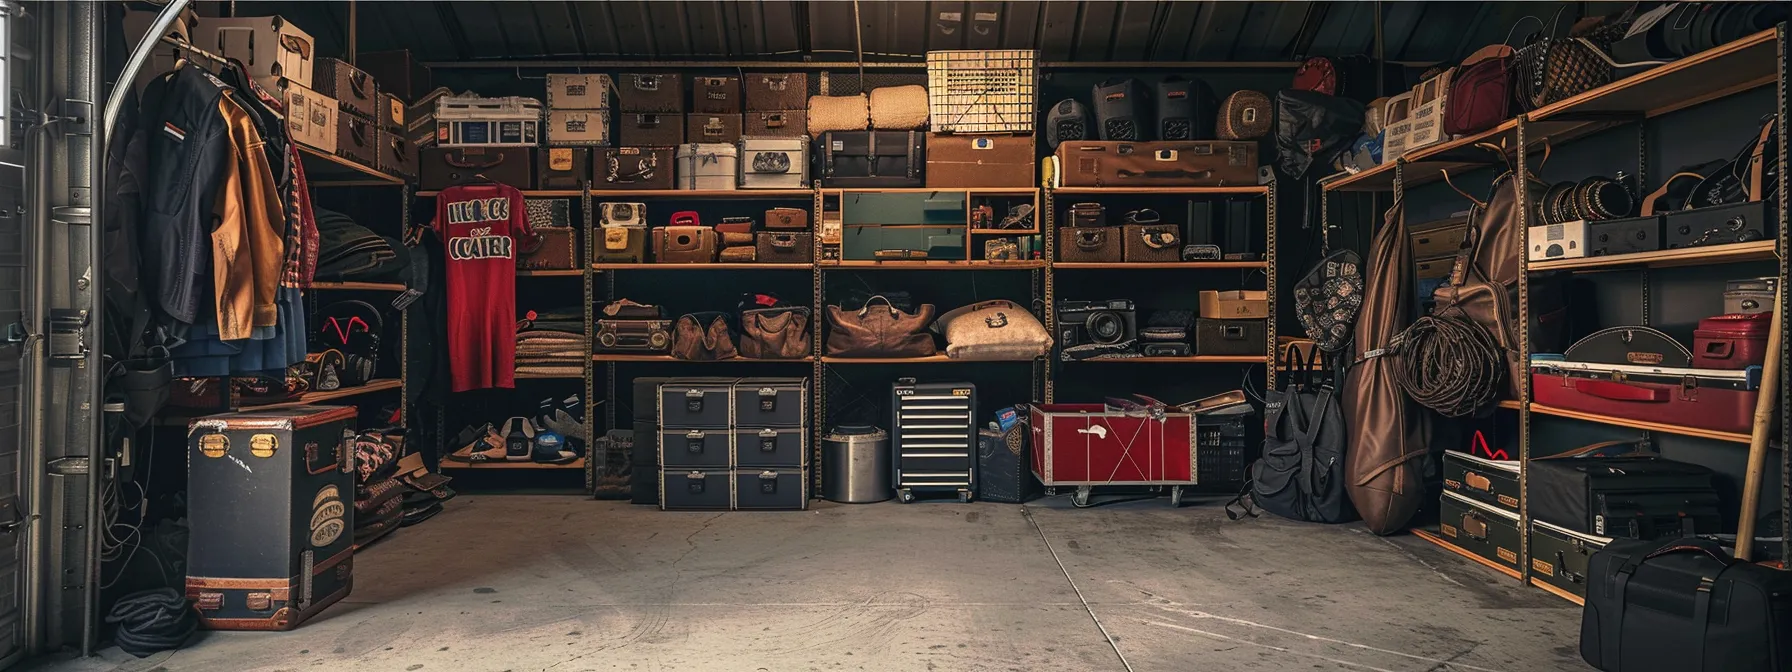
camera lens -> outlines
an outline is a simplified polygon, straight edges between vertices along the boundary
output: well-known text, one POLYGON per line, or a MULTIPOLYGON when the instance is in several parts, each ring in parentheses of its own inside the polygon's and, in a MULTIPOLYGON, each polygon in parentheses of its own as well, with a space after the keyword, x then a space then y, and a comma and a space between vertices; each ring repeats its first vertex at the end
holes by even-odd
POLYGON ((1100 311, 1092 313, 1087 319, 1086 327, 1091 337, 1095 343, 1107 345, 1117 343, 1122 340, 1125 335, 1124 323, 1119 314, 1111 311, 1100 311))

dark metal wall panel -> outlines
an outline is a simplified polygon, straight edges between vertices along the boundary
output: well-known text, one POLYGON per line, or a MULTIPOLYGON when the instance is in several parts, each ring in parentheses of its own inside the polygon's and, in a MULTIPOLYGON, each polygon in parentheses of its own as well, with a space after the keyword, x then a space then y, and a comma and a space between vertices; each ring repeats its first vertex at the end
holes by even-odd
POLYGON ((1238 42, 1243 20, 1249 11, 1250 3, 1237 3, 1218 2, 1207 3, 1190 36, 1191 46, 1187 58, 1191 60, 1210 61, 1229 60, 1238 42))
POLYGON ((655 49, 656 41, 652 31, 652 24, 648 11, 649 3, 636 0, 619 0, 614 2, 600 3, 609 8, 616 35, 619 53, 625 57, 655 56, 659 53, 655 49))
POLYGON ((1041 19, 1041 2, 1034 1, 1003 2, 1002 33, 1001 46, 1007 49, 1031 49, 1035 47, 1038 38, 1041 19))
POLYGON ((1003 24, 1006 19, 1006 9, 1003 2, 968 2, 967 7, 967 25, 964 43, 966 49, 1002 49, 1003 24))
POLYGON ((586 53, 586 49, 578 33, 578 24, 573 15, 571 3, 563 2, 543 2, 535 4, 535 14, 539 21, 539 31, 545 54, 552 56, 581 56, 586 53))
POLYGON ((1080 13, 1080 3, 1066 2, 1046 2, 1037 46, 1041 60, 1058 61, 1072 60, 1076 39, 1076 34, 1080 13))
POLYGON ((804 32, 814 21, 809 3, 790 0, 764 0, 761 4, 761 15, 760 24, 763 28, 763 38, 768 54, 794 54, 814 47, 803 39, 804 32))
POLYGON ((1172 61, 1185 60, 1186 55, 1197 20, 1206 7, 1205 3, 1195 2, 1169 2, 1161 20, 1157 25, 1158 33, 1149 53, 1143 60, 1153 60, 1172 61))
POLYGON ((583 38, 586 54, 593 57, 605 57, 616 56, 621 54, 615 22, 610 15, 610 3, 571 2, 569 8, 583 38))
POLYGON ((733 31, 729 29, 730 23, 725 15, 724 7, 725 3, 714 0, 704 0, 685 3, 691 42, 696 55, 703 56, 726 57, 737 55, 733 31))
POLYGON ((819 53, 846 54, 856 53, 855 34, 850 28, 855 25, 852 5, 848 2, 807 3, 810 21, 806 28, 808 32, 810 48, 819 53))
POLYGON ((654 53, 666 56, 688 57, 695 53, 689 32, 690 26, 686 10, 691 3, 687 2, 647 2, 649 22, 648 29, 654 42, 654 53))
POLYGON ((483 54, 502 53, 507 54, 512 53, 501 21, 496 3, 484 2, 457 2, 447 3, 464 31, 464 38, 470 50, 476 57, 483 54))
MULTIPOLYGON (((1118 4, 1118 10, 1108 52, 1110 59, 1121 61, 1147 60, 1149 54, 1155 26, 1159 23, 1159 16, 1165 12, 1164 3, 1138 0, 1129 0, 1118 4)), ((1181 35, 1170 39, 1181 40, 1181 35)))
POLYGON ((925 30, 927 50, 956 50, 965 48, 965 34, 969 27, 970 17, 967 13, 967 2, 944 2, 936 1, 926 3, 928 14, 928 23, 925 30))
POLYGON ((1109 48, 1112 42, 1114 28, 1120 3, 1102 2, 1083 3, 1072 54, 1073 60, 1095 61, 1110 60, 1109 48))

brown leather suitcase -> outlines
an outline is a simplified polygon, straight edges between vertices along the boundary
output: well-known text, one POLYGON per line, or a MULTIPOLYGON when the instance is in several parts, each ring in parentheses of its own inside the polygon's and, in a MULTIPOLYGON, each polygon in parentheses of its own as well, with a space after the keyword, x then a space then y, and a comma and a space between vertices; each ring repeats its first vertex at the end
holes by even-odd
POLYGON ((1123 249, 1124 262, 1138 263, 1179 262, 1181 258, 1182 245, 1179 233, 1180 226, 1173 224, 1127 224, 1122 227, 1123 249))
POLYGON ((592 190, 670 190, 674 188, 673 147, 627 147, 594 148, 595 153, 592 168, 592 190))
POLYGON ((551 190, 577 190, 582 188, 584 180, 591 175, 590 162, 590 148, 551 147, 536 150, 537 160, 536 172, 538 189, 551 190))
POLYGON ((719 237, 713 228, 704 226, 668 226, 652 229, 653 261, 663 263, 710 263, 715 261, 719 245, 719 237))
POLYGON ((1121 262, 1123 257, 1122 227, 1059 227, 1057 247, 1060 262, 1109 263, 1121 262))
POLYGON ((685 127, 686 143, 706 143, 737 144, 742 134, 741 129, 742 116, 738 114, 692 114, 687 117, 685 127))
POLYGON ((376 165, 377 147, 379 143, 379 133, 370 120, 342 113, 338 119, 338 138, 336 154, 357 163, 371 167, 376 165))
POLYGON ((720 224, 716 226, 721 244, 724 248, 724 254, 727 248, 741 246, 750 246, 755 244, 755 240, 754 233, 750 231, 731 231, 723 230, 720 224))
POLYGON ((593 244, 593 263, 643 263, 647 228, 641 227, 602 227, 591 234, 597 237, 593 244))
POLYGON ((617 129, 617 143, 621 146, 657 147, 678 145, 684 143, 685 129, 685 115, 674 113, 645 113, 623 112, 615 114, 617 129))
MULTIPOLYGON (((725 217, 714 225, 719 234, 751 234, 755 228, 755 221, 750 217, 725 217)), ((747 242, 742 244, 751 244, 747 242)))
MULTIPOLYGON (((745 109, 750 112, 772 112, 790 110, 805 110, 808 102, 808 79, 806 73, 746 73, 742 79, 745 92, 745 109)), ((798 124, 798 128, 805 128, 803 124, 798 124)))
POLYGON ((747 112, 742 117, 743 136, 796 137, 807 136, 807 111, 803 109, 790 110, 747 112))
POLYGON ((780 207, 766 210, 764 227, 768 229, 791 230, 805 230, 809 228, 809 211, 804 209, 787 207, 780 207))
POLYGON ((1258 143, 1254 141, 1196 141, 1150 142, 1065 141, 1055 151, 1059 186, 1068 187, 1232 186, 1258 184, 1258 143))
POLYGON ((680 114, 685 111, 682 78, 679 74, 667 73, 625 73, 615 76, 614 83, 617 89, 617 108, 624 113, 655 113, 680 114))
POLYGON ((331 58, 319 58, 316 63, 313 80, 315 90, 319 93, 336 99, 341 110, 364 119, 373 120, 378 113, 379 99, 378 88, 374 79, 365 72, 342 60, 331 58))
POLYGON ((996 135, 953 135, 931 134, 926 144, 926 186, 930 188, 992 187, 1026 188, 1038 185, 1033 136, 996 135))
POLYGON ((375 160, 375 167, 382 172, 407 178, 414 179, 418 176, 418 150, 400 130, 380 129, 377 131, 378 139, 375 160))
POLYGON ((534 251, 517 254, 517 268, 524 270, 573 270, 578 268, 577 256, 576 233, 571 229, 547 228, 536 228, 535 232, 541 239, 541 245, 534 251))
POLYGON ((405 127, 405 120, 406 104, 391 93, 380 91, 379 96, 379 103, 377 107, 377 122, 380 129, 403 134, 405 127))
POLYGON ((705 114, 740 114, 743 108, 741 78, 737 76, 692 76, 691 112, 705 114))
POLYGON ((813 234, 806 232, 765 231, 757 234, 758 261, 762 263, 810 263, 813 258, 813 234))
POLYGON ((532 189, 534 182, 534 161, 530 147, 428 147, 420 151, 419 165, 420 189, 434 191, 481 178, 523 189, 532 189))

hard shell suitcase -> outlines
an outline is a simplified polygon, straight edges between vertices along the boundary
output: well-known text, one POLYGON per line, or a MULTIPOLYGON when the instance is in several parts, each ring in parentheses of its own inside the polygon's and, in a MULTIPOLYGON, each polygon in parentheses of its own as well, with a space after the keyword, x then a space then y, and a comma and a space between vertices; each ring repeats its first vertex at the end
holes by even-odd
MULTIPOLYGON (((773 112, 806 109, 809 97, 807 73, 746 73, 741 80, 745 93, 745 109, 749 112, 773 112)), ((806 129, 805 124, 797 123, 797 129, 806 129)))
POLYGON ((597 237, 593 244, 592 262, 597 263, 642 263, 644 259, 647 227, 602 227, 590 234, 597 237))
POLYGON ((617 136, 617 144, 632 147, 669 147, 685 142, 685 116, 681 114, 665 113, 653 113, 622 112, 614 115, 618 129, 617 136))
POLYGON ((1771 312, 1717 315, 1700 320, 1694 333, 1694 366, 1700 368, 1725 369, 1741 369, 1764 364, 1767 351, 1771 312))
POLYGON ((353 447, 357 409, 343 406, 303 406, 294 408, 213 415, 192 421, 188 434, 189 507, 185 591, 206 628, 224 630, 290 630, 347 595, 351 590, 355 492, 353 447))
POLYGON ((743 111, 742 85, 740 76, 693 76, 691 88, 691 112, 701 114, 738 115, 743 111))
POLYGON ((737 188, 739 151, 735 145, 720 143, 681 144, 675 151, 676 169, 676 188, 680 190, 732 190, 737 188))
POLYGON ((727 428, 709 428, 674 429, 667 427, 663 419, 660 433, 661 467, 671 469, 724 468, 731 466, 733 448, 733 433, 727 428))
POLYGON ((1032 135, 993 135, 961 136, 933 134, 926 143, 926 185, 930 188, 999 187, 1027 188, 1036 187, 1038 182, 1034 142, 1032 135))
POLYGON ((578 190, 582 188, 585 180, 591 176, 590 158, 592 150, 582 147, 553 147, 537 150, 537 188, 545 190, 578 190))
POLYGON ((719 245, 719 238, 712 227, 698 226, 667 226, 653 229, 653 261, 660 263, 714 263, 719 245))
POLYGON ((1564 361, 1533 354, 1531 365, 1533 399, 1536 404, 1595 414, 1743 434, 1751 433, 1753 412, 1760 385, 1760 368, 1729 370, 1628 365, 1564 361))
POLYGON ((1518 515, 1453 493, 1445 491, 1440 504, 1440 535, 1461 549, 1514 572, 1518 571, 1521 540, 1518 515))
MULTIPOLYGON (((667 380, 660 385, 657 401, 656 419, 662 430, 701 428, 720 429, 725 434, 732 425, 733 393, 736 377, 681 377, 667 380)), ((721 464, 727 465, 725 456, 721 464)))
POLYGON ((1530 511, 1533 517, 1584 534, 1612 537, 1653 539, 1722 532, 1712 471, 1703 466, 1642 455, 1610 457, 1583 456, 1600 450, 1625 446, 1631 442, 1612 441, 1593 444, 1560 455, 1531 459, 1528 481, 1530 511))
POLYGON ((377 84, 370 75, 351 64, 335 58, 319 58, 316 66, 315 89, 321 94, 335 98, 338 102, 341 110, 354 116, 373 121, 379 109, 380 102, 377 84))
POLYGON ((738 182, 740 189, 805 189, 809 187, 809 165, 808 156, 809 142, 806 136, 792 137, 742 137, 739 141, 738 182))
POLYGON ((421 150, 419 158, 420 188, 424 190, 439 190, 477 179, 484 179, 522 189, 532 189, 534 184, 534 161, 531 148, 517 147, 429 147, 421 150))
POLYGON ((749 112, 742 115, 742 136, 793 137, 803 137, 807 141, 807 112, 803 109, 789 110, 749 112))
POLYGON ((1792 668, 1792 573, 1733 559, 1718 543, 1695 537, 1664 541, 1614 540, 1590 559, 1579 647, 1584 661, 1605 672, 1778 672, 1792 668))
POLYGON ((733 500, 732 491, 733 471, 724 468, 701 470, 680 470, 668 469, 661 472, 660 505, 661 510, 730 510, 733 500))
POLYGON ((925 183, 924 177, 926 133, 918 131, 828 131, 815 138, 811 159, 815 164, 812 174, 818 176, 824 186, 834 188, 886 187, 922 187, 925 183))
POLYGON ((735 144, 740 141, 742 134, 742 118, 740 114, 694 114, 687 115, 685 126, 685 143, 712 143, 735 144))
POLYGON ((1727 281, 1724 295, 1724 312, 1728 314, 1770 312, 1775 298, 1777 278, 1768 277, 1727 281))
POLYGON ((1453 450, 1444 451, 1442 463, 1444 490, 1514 513, 1518 511, 1520 495, 1518 462, 1511 460, 1493 460, 1453 450))
POLYGON ((685 110, 681 75, 668 73, 623 73, 616 76, 617 101, 615 106, 623 113, 655 113, 682 114, 685 110))
POLYGON ((1593 555, 1612 542, 1611 538, 1585 534, 1539 520, 1532 520, 1530 535, 1530 558, 1532 577, 1565 592, 1585 598, 1590 560, 1593 555))
POLYGON ((561 146, 570 145, 584 145, 601 146, 611 144, 610 121, 610 112, 606 110, 566 110, 554 109, 547 112, 546 119, 546 138, 549 145, 561 146))
POLYGON ((614 85, 608 74, 600 74, 551 73, 547 75, 546 104, 550 109, 561 110, 610 110, 609 94, 614 85))
POLYGON ((670 190, 674 188, 673 147, 607 147, 594 149, 592 190, 670 190))
POLYGON ((1139 142, 1065 141, 1055 151, 1056 186, 1065 187, 1237 186, 1258 184, 1258 143, 1254 141, 1139 142))
POLYGON ((379 133, 370 120, 342 113, 338 118, 338 134, 336 155, 369 167, 374 167, 378 155, 379 133))
POLYGON ((1763 200, 1667 212, 1665 216, 1665 249, 1675 249, 1765 240, 1771 240, 1778 232, 1777 219, 1772 209, 1773 202, 1763 200))
POLYGON ((734 382, 732 387, 733 419, 735 426, 742 428, 795 428, 808 426, 808 380, 804 378, 744 378, 734 382))

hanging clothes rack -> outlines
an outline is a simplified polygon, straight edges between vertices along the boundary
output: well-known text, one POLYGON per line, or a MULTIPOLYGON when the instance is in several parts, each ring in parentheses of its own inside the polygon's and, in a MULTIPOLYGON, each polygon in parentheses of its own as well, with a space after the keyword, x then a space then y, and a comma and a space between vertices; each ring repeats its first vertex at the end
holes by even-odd
POLYGON ((230 59, 217 55, 194 46, 187 42, 168 35, 160 37, 161 42, 168 44, 188 53, 227 67, 231 65, 230 59))

